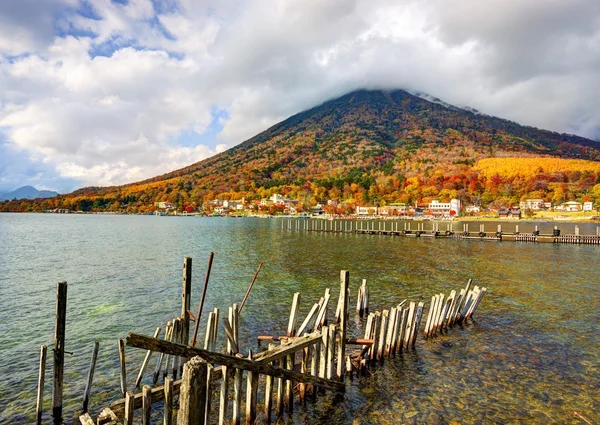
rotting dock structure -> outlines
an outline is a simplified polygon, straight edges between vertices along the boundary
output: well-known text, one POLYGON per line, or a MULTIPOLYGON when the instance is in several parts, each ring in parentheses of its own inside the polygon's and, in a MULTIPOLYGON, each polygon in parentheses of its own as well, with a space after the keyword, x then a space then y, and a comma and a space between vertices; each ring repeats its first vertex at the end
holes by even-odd
MULTIPOLYGON (((209 310, 204 337, 198 334, 213 256, 211 252, 197 315, 190 310, 192 258, 184 258, 181 311, 167 323, 158 327, 152 336, 129 333, 125 339, 118 339, 114 345, 101 348, 120 362, 120 376, 115 378, 115 401, 107 406, 89 406, 89 400, 99 348, 98 342, 94 343, 81 410, 76 416, 76 421, 84 425, 152 423, 187 425, 272 423, 284 415, 293 415, 295 404, 313 402, 318 397, 343 397, 347 380, 358 374, 370 376, 373 368, 383 367, 384 360, 414 349, 417 339, 430 339, 457 326, 468 326, 487 289, 476 286, 469 280, 465 286, 446 295, 442 293, 434 294, 430 302, 417 300, 402 300, 381 311, 369 312, 369 289, 364 278, 356 288, 356 314, 361 324, 360 328, 352 327, 356 335, 349 335, 350 295, 350 272, 341 270, 339 292, 335 296, 330 289, 314 299, 310 311, 303 320, 299 315, 301 293, 293 293, 286 335, 263 335, 258 337, 257 349, 241 348, 239 319, 262 264, 258 268, 241 303, 230 306, 223 318, 218 308, 209 310), (127 350, 144 350, 145 356, 136 377, 127 376, 127 350), (220 328, 226 337, 223 346, 217 346, 217 334, 220 328)), ((63 394, 67 282, 57 284, 55 336, 53 349, 52 414, 55 424, 63 423, 63 394)), ((41 348, 37 403, 37 424, 42 423, 45 373, 47 348, 44 344, 41 348)))
POLYGON ((596 226, 596 235, 582 235, 579 230, 579 226, 575 225, 575 230, 573 234, 562 234, 556 225, 551 234, 541 234, 537 224, 531 233, 519 233, 519 225, 516 223, 514 232, 503 231, 502 225, 498 224, 494 230, 485 229, 485 224, 479 224, 479 229, 473 229, 469 224, 449 222, 445 223, 431 222, 431 229, 425 230, 425 223, 405 220, 380 220, 372 221, 360 220, 356 221, 350 220, 323 220, 291 219, 282 219, 281 229, 287 231, 323 232, 332 233, 350 233, 370 235, 378 235, 425 238, 445 238, 469 240, 525 242, 595 245, 600 245, 600 226, 596 226))

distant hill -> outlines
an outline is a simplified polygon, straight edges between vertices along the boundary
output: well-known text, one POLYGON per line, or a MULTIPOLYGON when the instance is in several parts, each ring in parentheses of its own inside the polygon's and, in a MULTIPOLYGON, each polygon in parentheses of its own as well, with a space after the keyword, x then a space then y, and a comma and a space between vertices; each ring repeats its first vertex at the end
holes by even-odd
MULTIPOLYGON (((559 201, 593 196, 592 188, 600 182, 596 165, 600 158, 600 143, 578 136, 558 133, 520 125, 514 122, 486 115, 472 109, 455 107, 431 96, 411 94, 403 90, 358 90, 290 117, 252 138, 224 152, 181 169, 140 182, 116 187, 87 187, 46 202, 35 202, 30 208, 35 210, 58 206, 79 210, 111 210, 150 211, 156 201, 170 201, 181 207, 188 205, 198 206, 214 198, 256 200, 277 193, 300 200, 305 207, 330 198, 350 204, 381 205, 396 202, 409 203, 436 198, 443 200, 456 196, 465 203, 487 204, 500 199, 511 204, 526 196, 559 201), (506 167, 479 161, 488 158, 503 158, 510 162, 511 158, 536 158, 525 172, 502 174, 506 167), (581 160, 574 169, 566 161, 559 168, 543 166, 549 158, 581 160), (492 176, 481 168, 487 165, 495 170, 492 176)), ((0 210, 14 209, 16 205, 3 205, 0 210)))
POLYGON ((35 188, 31 186, 23 186, 13 191, 5 193, 0 193, 0 200, 12 200, 31 199, 29 200, 40 198, 51 198, 59 195, 57 192, 45 190, 40 191, 35 188))

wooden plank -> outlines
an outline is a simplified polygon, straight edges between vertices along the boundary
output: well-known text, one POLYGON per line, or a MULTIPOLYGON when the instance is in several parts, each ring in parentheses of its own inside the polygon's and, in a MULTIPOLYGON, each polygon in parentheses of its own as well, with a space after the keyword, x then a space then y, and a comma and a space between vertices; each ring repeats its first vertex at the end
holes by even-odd
POLYGON ((89 397, 91 392, 91 388, 93 380, 96 363, 98 354, 99 346, 99 342, 95 340, 92 353, 85 390, 84 393, 82 413, 88 413, 89 397))
POLYGON ((263 361, 257 361, 240 358, 179 344, 171 343, 158 339, 132 333, 129 333, 126 340, 126 344, 133 347, 152 350, 159 352, 165 352, 175 355, 190 358, 195 356, 199 356, 208 362, 256 372, 260 374, 270 375, 299 382, 310 383, 324 388, 342 392, 346 389, 342 383, 325 379, 316 378, 293 371, 289 371, 284 369, 271 366, 263 361))
MULTIPOLYGON (((145 357, 137 377, 134 388, 138 388, 141 382, 146 368, 149 362, 152 352, 151 350, 148 350, 145 357)), ((154 338, 158 338, 161 332, 161 328, 159 326, 154 333, 154 338)))
POLYGON ((79 416, 79 420, 81 425, 95 425, 94 421, 93 420, 89 415, 90 414, 86 413, 79 416))
POLYGON ((206 386, 207 378, 207 363, 199 357, 194 357, 184 364, 184 368, 179 399, 179 407, 177 425, 205 425, 205 408, 207 396, 207 390, 206 386))
POLYGON ((174 387, 174 381, 169 377, 165 377, 164 390, 163 392, 164 396, 164 404, 163 425, 172 425, 173 421, 173 409, 174 387))
POLYGON ((336 379, 337 379, 343 382, 344 378, 345 357, 347 333, 348 319, 349 280, 349 271, 343 270, 340 273, 340 301, 339 332, 338 351, 336 375, 336 379))
POLYGON ((478 307, 483 297, 487 291, 487 288, 483 287, 480 292, 477 300, 476 300, 475 304, 471 310, 469 317, 472 317, 475 311, 478 307))
POLYGON ((286 345, 279 345, 276 349, 258 353, 254 356, 254 360, 260 362, 269 362, 283 358, 289 354, 293 353, 313 344, 321 339, 321 331, 316 331, 310 334, 293 338, 291 343, 286 345))
POLYGON ((391 356, 391 349, 393 337, 393 331, 395 322, 396 314, 396 308, 392 307, 388 314, 388 322, 386 332, 386 336, 384 350, 384 356, 388 357, 391 356))
POLYGON ((63 281, 57 283, 55 326, 55 331, 53 351, 54 362, 53 377, 53 393, 52 412, 55 423, 62 423, 63 397, 64 361, 65 347, 66 314, 67 300, 67 282, 63 281))
POLYGON ((185 257, 183 264, 182 298, 181 314, 183 331, 182 337, 185 345, 189 344, 189 330, 190 320, 191 298, 192 274, 192 257, 185 257))
POLYGON ((314 318, 317 311, 319 307, 319 303, 315 303, 308 314, 304 321, 302 323, 296 334, 296 336, 301 336, 305 331, 313 318, 314 318))
POLYGON ((296 292, 293 297, 293 301, 288 322, 287 332, 287 336, 292 336, 296 334, 296 329, 298 314, 300 299, 300 293, 296 292))
POLYGON ((325 292, 325 295, 318 314, 315 323, 313 330, 313 331, 317 331, 326 321, 327 306, 330 298, 330 290, 328 287, 325 292))
POLYGON ((40 350, 40 357, 38 379, 38 385, 36 403, 36 424, 39 425, 42 423, 43 405, 44 383, 45 381, 45 373, 47 354, 47 345, 41 345, 40 350))

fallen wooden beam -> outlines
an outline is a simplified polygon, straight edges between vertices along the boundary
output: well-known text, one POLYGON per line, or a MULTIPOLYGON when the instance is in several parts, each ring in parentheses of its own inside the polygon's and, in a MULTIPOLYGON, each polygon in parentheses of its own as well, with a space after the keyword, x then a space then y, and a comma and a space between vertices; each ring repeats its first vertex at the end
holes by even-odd
MULTIPOLYGON (((340 392, 345 392, 345 385, 340 382, 322 378, 319 378, 293 371, 269 365, 266 361, 273 361, 270 357, 266 360, 261 361, 257 361, 245 359, 173 343, 158 339, 132 333, 129 333, 126 340, 126 345, 138 348, 167 353, 177 356, 190 358, 198 356, 210 363, 222 365, 229 367, 236 368, 297 382, 309 384, 340 392)), ((306 345, 296 345, 295 350, 285 354, 289 354, 309 345, 314 341, 307 342, 305 340, 301 342, 306 345)), ((280 348, 288 351, 291 344, 280 348)), ((279 355, 284 350, 280 350, 279 355)), ((299 340, 303 340, 302 336, 299 340)))

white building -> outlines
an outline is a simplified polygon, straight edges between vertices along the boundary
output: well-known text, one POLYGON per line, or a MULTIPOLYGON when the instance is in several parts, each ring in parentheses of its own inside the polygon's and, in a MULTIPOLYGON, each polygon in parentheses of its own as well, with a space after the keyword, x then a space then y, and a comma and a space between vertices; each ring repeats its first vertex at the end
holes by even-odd
POLYGON ((371 206, 357 206, 356 209, 356 214, 359 216, 370 216, 377 215, 378 209, 377 207, 371 206))
POLYGON ((583 211, 593 211, 593 202, 589 201, 587 201, 583 203, 583 211))
POLYGON ((520 202, 519 207, 521 210, 525 210, 529 209, 535 211, 541 210, 546 208, 546 204, 543 199, 524 199, 526 200, 520 202))
POLYGON ((461 205, 460 200, 456 199, 451 199, 450 203, 442 203, 437 200, 433 200, 428 206, 428 209, 435 215, 442 215, 446 216, 453 215, 459 216, 461 209, 461 205))

